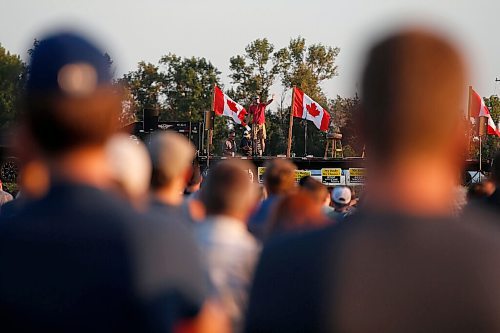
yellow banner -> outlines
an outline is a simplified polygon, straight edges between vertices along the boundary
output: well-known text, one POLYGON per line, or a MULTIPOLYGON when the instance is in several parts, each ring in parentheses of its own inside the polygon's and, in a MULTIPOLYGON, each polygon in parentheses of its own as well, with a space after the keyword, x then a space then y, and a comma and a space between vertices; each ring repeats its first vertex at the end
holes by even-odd
POLYGON ((311 171, 307 170, 295 170, 295 178, 296 182, 299 182, 301 178, 305 177, 306 176, 311 176, 311 171))
POLYGON ((263 176, 265 172, 266 168, 267 167, 258 167, 258 181, 259 183, 263 183, 263 176))
POLYGON ((322 169, 321 170, 321 180, 324 185, 337 185, 341 184, 341 180, 342 170, 341 168, 324 168, 322 169))
POLYGON ((321 169, 321 176, 330 177, 340 177, 342 172, 343 171, 339 168, 325 168, 321 169))
POLYGON ((352 184, 365 184, 366 170, 365 168, 349 168, 349 183, 352 184))

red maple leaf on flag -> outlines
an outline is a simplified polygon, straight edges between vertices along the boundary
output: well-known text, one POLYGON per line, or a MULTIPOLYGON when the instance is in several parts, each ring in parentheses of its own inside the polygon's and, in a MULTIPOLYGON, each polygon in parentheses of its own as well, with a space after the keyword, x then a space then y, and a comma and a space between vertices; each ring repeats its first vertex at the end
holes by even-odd
POLYGON ((230 110, 236 113, 238 112, 238 108, 235 102, 228 99, 227 102, 227 104, 230 110))
POLYGON ((308 110, 308 113, 314 117, 316 117, 320 114, 320 110, 318 109, 316 104, 314 103, 313 103, 309 105, 306 105, 306 109, 308 110))

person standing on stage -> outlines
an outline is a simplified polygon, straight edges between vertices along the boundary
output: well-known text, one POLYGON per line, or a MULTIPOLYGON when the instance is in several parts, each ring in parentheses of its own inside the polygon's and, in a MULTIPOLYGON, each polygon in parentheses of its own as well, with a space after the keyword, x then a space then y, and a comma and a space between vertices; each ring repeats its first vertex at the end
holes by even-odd
POLYGON ((265 110, 267 106, 273 102, 275 95, 273 94, 271 99, 266 103, 261 103, 259 97, 255 96, 252 103, 249 108, 249 114, 253 117, 251 122, 252 126, 252 137, 254 145, 254 151, 256 155, 262 156, 265 149, 266 132, 265 121, 265 110), (260 149, 259 146, 259 142, 260 144, 260 149))
POLYGON ((246 130, 245 130, 239 146, 240 150, 244 156, 246 156, 251 157, 252 153, 253 141, 252 143, 250 132, 246 130))
POLYGON ((237 151, 237 148, 235 138, 236 136, 235 131, 231 131, 228 137, 225 141, 223 145, 223 156, 226 157, 234 157, 237 151))

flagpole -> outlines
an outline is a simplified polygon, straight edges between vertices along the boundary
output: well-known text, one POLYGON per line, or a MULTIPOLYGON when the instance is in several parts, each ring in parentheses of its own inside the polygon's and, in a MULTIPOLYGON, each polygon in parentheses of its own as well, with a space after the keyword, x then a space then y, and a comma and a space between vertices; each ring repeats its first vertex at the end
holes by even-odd
MULTIPOLYGON (((212 142, 214 124, 215 120, 215 116, 211 125, 211 127, 210 125, 207 141, 207 169, 210 165, 210 146, 212 142)), ((212 116, 215 111, 215 92, 216 84, 214 83, 212 94, 212 103, 210 111, 209 118, 212 119, 212 116)))
POLYGON ((472 86, 469 86, 468 105, 467 116, 467 120, 466 122, 468 135, 467 133, 468 138, 467 143, 467 152, 468 158, 473 158, 471 152, 471 129, 470 131, 471 125, 470 127, 471 122, 470 120, 471 116, 471 112, 472 94, 472 86))
POLYGON ((295 87, 296 86, 292 87, 292 101, 290 111, 289 127, 287 145, 287 158, 290 158, 291 154, 292 137, 293 119, 293 115, 294 97, 295 87))
POLYGON ((308 123, 307 118, 305 123, 304 140, 304 157, 308 156, 307 155, 307 135, 308 123))
POLYGON ((482 166, 482 137, 483 136, 479 135, 479 171, 480 175, 479 176, 479 180, 481 180, 482 166))

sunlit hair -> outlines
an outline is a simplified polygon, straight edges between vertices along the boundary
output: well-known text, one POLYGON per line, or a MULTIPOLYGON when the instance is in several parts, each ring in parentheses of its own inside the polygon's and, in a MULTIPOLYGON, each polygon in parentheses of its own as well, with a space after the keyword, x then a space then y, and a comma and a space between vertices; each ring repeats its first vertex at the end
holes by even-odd
POLYGON ((293 163, 287 160, 275 159, 270 161, 265 165, 266 169, 264 175, 264 184, 269 194, 278 195, 287 193, 293 190, 296 186, 295 181, 295 171, 296 167, 293 163))
POLYGON ((300 191, 286 196, 281 199, 278 204, 275 212, 270 220, 269 227, 267 231, 268 236, 289 232, 305 231, 322 227, 328 224, 328 220, 323 216, 321 211, 322 203, 317 201, 317 200, 305 191, 300 191))

